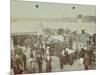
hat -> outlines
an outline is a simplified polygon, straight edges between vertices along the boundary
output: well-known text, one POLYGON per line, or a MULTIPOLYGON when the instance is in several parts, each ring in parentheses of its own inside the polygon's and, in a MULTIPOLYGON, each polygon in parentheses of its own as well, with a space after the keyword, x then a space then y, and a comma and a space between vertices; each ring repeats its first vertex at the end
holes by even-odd
POLYGON ((51 48, 49 47, 48 45, 47 49, 51 48))
POLYGON ((66 47, 66 51, 69 51, 68 47, 67 49, 66 47))

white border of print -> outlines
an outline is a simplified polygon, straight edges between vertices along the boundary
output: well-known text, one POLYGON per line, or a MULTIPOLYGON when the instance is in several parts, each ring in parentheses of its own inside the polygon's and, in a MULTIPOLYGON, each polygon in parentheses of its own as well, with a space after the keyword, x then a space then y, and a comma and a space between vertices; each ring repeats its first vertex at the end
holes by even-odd
MULTIPOLYGON (((10 0, 0 0, 0 75, 8 75, 10 72, 10 0)), ((100 6, 99 1, 100 0, 98 0, 97 5, 97 17, 96 15, 97 19, 97 25, 96 23, 97 31, 96 29, 97 33, 95 34, 98 34, 97 37, 97 60, 98 58, 97 63, 97 67, 95 71, 75 71, 71 72, 73 71, 68 72, 64 72, 48 73, 41 73, 41 74, 42 75, 48 75, 46 74, 51 75, 59 75, 63 74, 61 75, 67 75, 65 74, 70 75, 100 75, 98 74, 99 72, 100 61, 99 58, 100 54, 98 53, 100 53, 100 49, 99 45, 100 41, 99 38, 100 40, 100 34, 99 36, 100 32, 99 34, 100 31, 99 26, 100 28, 100 21, 99 23, 100 17, 100 10, 98 10, 100 6)), ((49 2, 64 3, 80 4, 83 4, 96 5, 96 0, 26 0, 29 1, 38 1, 49 2)), ((35 75, 40 75, 40 74, 34 74, 35 75)))

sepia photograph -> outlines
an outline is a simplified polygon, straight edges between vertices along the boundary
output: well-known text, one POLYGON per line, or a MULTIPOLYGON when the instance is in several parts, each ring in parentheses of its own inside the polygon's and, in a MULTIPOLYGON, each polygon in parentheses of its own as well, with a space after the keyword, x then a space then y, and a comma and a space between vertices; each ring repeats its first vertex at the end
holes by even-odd
POLYGON ((41 73, 60 72, 77 71, 92 70, 96 70, 96 6, 94 5, 69 4, 59 3, 55 3, 28 1, 23 1, 11 0, 10 7, 10 11, 11 19, 10 17, 11 25, 11 40, 10 38, 11 44, 11 67, 10 67, 12 75, 21 74, 30 74, 41 73))

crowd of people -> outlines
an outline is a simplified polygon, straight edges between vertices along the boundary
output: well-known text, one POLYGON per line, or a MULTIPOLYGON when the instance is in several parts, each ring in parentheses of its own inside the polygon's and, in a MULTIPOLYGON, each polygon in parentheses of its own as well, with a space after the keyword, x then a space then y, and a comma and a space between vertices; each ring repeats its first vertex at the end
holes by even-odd
POLYGON ((90 66, 96 62, 96 47, 95 49, 96 44, 95 40, 96 34, 91 35, 87 33, 86 33, 83 29, 81 34, 77 34, 77 32, 76 31, 72 32, 67 31, 65 34, 65 31, 63 29, 59 29, 58 32, 56 30, 56 34, 49 31, 44 31, 44 34, 39 35, 35 33, 34 34, 22 35, 16 35, 12 36, 13 40, 14 47, 11 51, 11 69, 13 70, 14 74, 32 73, 38 73, 44 72, 43 69, 43 63, 46 63, 46 68, 45 72, 52 72, 52 60, 53 56, 55 56, 59 58, 60 68, 61 69, 65 68, 64 67, 64 65, 73 65, 75 60, 83 58, 81 59, 83 59, 82 64, 83 62, 84 68, 85 70, 92 69, 88 66, 90 66), (59 37, 61 38, 58 38, 59 37))

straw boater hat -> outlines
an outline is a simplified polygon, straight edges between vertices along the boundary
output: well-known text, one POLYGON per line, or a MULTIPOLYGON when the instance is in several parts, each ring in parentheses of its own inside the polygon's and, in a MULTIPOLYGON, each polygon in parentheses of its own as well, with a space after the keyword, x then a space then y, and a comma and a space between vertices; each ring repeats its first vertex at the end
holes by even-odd
POLYGON ((50 49, 49 45, 47 48, 48 49, 50 49))
POLYGON ((66 51, 69 51, 68 47, 67 49, 66 47, 66 51))
POLYGON ((18 53, 15 57, 16 58, 18 59, 19 57, 18 53))

